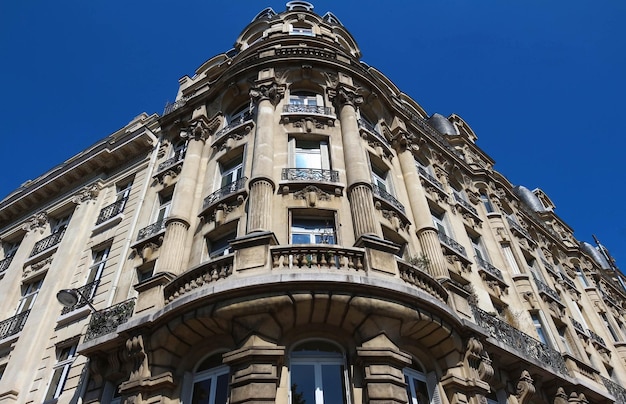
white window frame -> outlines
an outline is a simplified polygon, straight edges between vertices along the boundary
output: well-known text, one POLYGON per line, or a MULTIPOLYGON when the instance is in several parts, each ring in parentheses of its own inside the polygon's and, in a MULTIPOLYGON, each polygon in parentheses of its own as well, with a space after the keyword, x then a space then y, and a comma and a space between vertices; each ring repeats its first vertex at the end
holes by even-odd
POLYGON ((327 140, 317 140, 299 139, 293 137, 289 139, 289 154, 290 166, 294 168, 301 168, 322 169, 329 170, 330 168, 329 148, 327 140), (308 164, 303 165, 298 163, 298 155, 311 156, 319 156, 319 164, 315 164, 307 167, 308 164), (305 147, 306 145, 316 146, 318 147, 305 147))
POLYGON ((316 93, 312 91, 302 90, 297 90, 291 92, 289 96, 289 105, 314 106, 324 107, 324 101, 322 95, 316 93))
MULTIPOLYGON (((194 374, 192 381, 191 387, 190 391, 189 402, 192 403, 195 385, 196 383, 208 380, 210 380, 210 391, 209 404, 222 404, 220 403, 216 403, 216 395, 218 378, 223 375, 227 375, 231 372, 227 365, 221 365, 194 374)), ((230 384, 228 381, 227 386, 226 402, 228 402, 230 391, 230 384)))
POLYGON ((543 343, 549 347, 553 348, 555 344, 554 343, 549 329, 546 321, 542 313, 538 311, 530 313, 539 341, 543 343))
POLYGON ((501 244, 501 248, 505 257, 506 260, 514 275, 519 275, 522 273, 513 252, 512 247, 510 244, 501 244))
POLYGON ((173 194, 169 194, 165 196, 159 194, 159 204, 156 211, 154 223, 156 223, 167 218, 169 214, 171 208, 172 198, 173 194))
POLYGON ((71 217, 71 214, 66 215, 66 216, 59 218, 55 220, 53 225, 51 228, 51 233, 54 234, 60 233, 64 232, 67 228, 71 217))
POLYGON ((24 312, 31 309, 34 304, 38 294, 41 288, 44 278, 39 279, 28 283, 23 286, 23 290, 17 306, 16 315, 24 312))
POLYGON ((337 244, 336 222, 334 216, 321 217, 319 216, 315 217, 304 215, 300 215, 291 211, 290 226, 290 240, 291 244, 337 244), (294 235, 305 237, 308 235, 309 243, 294 243, 294 235), (312 225, 316 223, 320 226, 315 227, 301 226, 307 222, 312 225))
POLYGON ((436 212, 431 210, 431 215, 433 223, 438 232, 442 233, 446 236, 453 239, 453 235, 447 222, 446 214, 445 212, 441 213, 436 212))
POLYGON ((494 213, 496 212, 491 201, 489 197, 486 193, 481 192, 480 194, 480 198, 485 208, 487 214, 494 213))
POLYGON ((480 258, 486 262, 491 263, 491 261, 482 241, 482 237, 480 235, 476 236, 471 236, 469 237, 475 254, 480 258))
POLYGON ((290 29, 289 34, 292 35, 315 36, 315 34, 313 31, 313 27, 311 26, 304 27, 300 26, 296 26, 290 25, 290 29))
POLYGON ((243 177, 244 171, 244 157, 243 153, 238 155, 232 159, 219 163, 219 180, 218 182, 219 186, 215 189, 217 190, 221 189, 231 184, 235 183, 243 177), (226 181, 227 177, 231 180, 226 181))
POLYGON ((75 342, 74 344, 56 348, 57 350, 57 363, 54 365, 52 378, 50 379, 46 395, 46 402, 56 402, 54 400, 58 399, 62 393, 68 378, 70 369, 77 355, 76 352, 77 345, 75 342), (64 359, 60 359, 60 356, 64 353, 66 349, 69 349, 68 353, 68 357, 64 359), (59 378, 55 385, 53 384, 55 377, 59 373, 59 378), (50 390, 54 388, 54 391, 50 390))
MULTIPOLYGON (((292 351, 289 356, 289 403, 293 404, 293 394, 291 389, 292 383, 292 379, 293 365, 312 365, 314 369, 315 378, 314 382, 315 386, 315 402, 309 404, 324 404, 324 390, 322 382, 322 365, 338 365, 342 368, 343 383, 342 381, 343 391, 343 404, 350 403, 349 381, 347 377, 347 369, 345 355, 341 353, 325 351, 313 352, 308 351, 304 352, 292 351)), ((338 401, 334 399, 330 402, 336 403, 338 401)))
POLYGON ((220 237, 213 239, 208 239, 207 247, 209 256, 209 259, 214 259, 223 256, 227 255, 233 252, 232 247, 229 242, 237 237, 237 233, 236 228, 231 231, 227 233, 220 237), (215 248, 216 246, 221 244, 222 246, 215 248))
POLYGON ((615 327, 611 324, 611 321, 608 315, 604 312, 599 312, 600 316, 603 321, 605 326, 608 330, 614 342, 617 342, 621 340, 619 333, 615 327))
POLYGON ((3 256, 0 260, 5 259, 7 259, 15 255, 20 245, 20 243, 13 243, 5 241, 3 241, 2 244, 2 248, 3 256))
POLYGON ((404 368, 403 371, 407 389, 408 400, 408 404, 427 404, 431 402, 432 393, 431 393, 427 379, 425 374, 414 369, 410 368, 404 368), (420 400, 420 398, 415 390, 415 385, 414 381, 421 383, 425 386, 428 396, 425 401, 420 400))
POLYGON ((583 271, 580 267, 576 266, 575 269, 577 276, 581 283, 584 289, 591 287, 591 285, 585 275, 583 271))

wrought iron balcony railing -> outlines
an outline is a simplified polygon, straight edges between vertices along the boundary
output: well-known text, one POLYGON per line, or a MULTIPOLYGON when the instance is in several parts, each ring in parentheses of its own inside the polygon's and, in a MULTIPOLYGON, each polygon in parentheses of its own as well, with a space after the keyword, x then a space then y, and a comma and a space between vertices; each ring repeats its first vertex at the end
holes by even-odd
POLYGON ((157 172, 160 172, 168 168, 173 166, 180 161, 182 161, 184 158, 186 150, 182 149, 177 151, 176 152, 173 157, 170 158, 159 164, 157 168, 157 172))
POLYGON ((478 216, 478 213, 476 209, 458 192, 457 191, 453 191, 453 192, 456 202, 464 208, 475 216, 478 216))
POLYGON ((97 220, 96 225, 100 224, 118 215, 123 212, 127 199, 123 198, 103 208, 100 212, 97 220))
POLYGON ((437 180, 434 176, 426 171, 427 170, 420 166, 418 166, 418 173, 423 177, 429 182, 441 191, 445 193, 446 193, 441 182, 437 180))
POLYGON ((61 313, 63 315, 67 314, 71 312, 87 305, 87 304, 92 302, 96 290, 99 284, 99 280, 96 280, 76 289, 79 293, 78 294, 78 300, 76 304, 68 307, 64 307, 61 313))
POLYGON ((337 182, 339 181, 339 176, 338 171, 325 169, 303 168, 284 168, 282 171, 282 180, 297 181, 314 181, 337 182))
POLYGON ((332 116, 331 109, 328 107, 322 106, 308 105, 292 104, 288 104, 283 106, 283 113, 294 113, 313 114, 317 114, 329 116, 332 116))
POLYGON ((464 247, 452 238, 441 232, 439 232, 438 235, 440 242, 441 242, 453 250, 457 253, 465 257, 466 257, 466 251, 464 247))
POLYGON ((164 110, 163 114, 164 116, 168 114, 185 105, 189 98, 188 97, 184 97, 173 103, 168 102, 165 107, 164 110))
POLYGON ((110 307, 106 309, 95 312, 92 314, 85 337, 85 342, 99 337, 115 331, 119 325, 126 323, 133 313, 135 303, 135 299, 130 299, 110 307))
POLYGON ((215 135, 215 139, 218 139, 222 136, 234 129, 251 120, 252 120, 253 114, 247 111, 239 117, 235 119, 230 122, 223 128, 218 131, 215 135))
POLYGON ((562 272, 560 273, 560 277, 565 284, 569 287, 574 290, 577 290, 577 288, 575 284, 569 277, 566 273, 562 272))
POLYGON ((513 229, 517 231, 525 237, 530 240, 532 240, 532 239, 529 233, 516 221, 510 217, 506 217, 509 224, 513 229))
POLYGON ((488 273, 501 280, 502 281, 504 281, 504 279, 501 271, 490 263, 482 258, 478 256, 475 256, 475 259, 478 265, 488 273))
POLYGON ((2 274, 9 266, 13 258, 13 256, 9 256, 2 260, 0 260, 0 274, 2 274))
POLYGON ((380 141, 384 144, 388 143, 385 137, 377 130, 375 126, 368 122, 362 119, 359 119, 358 122, 360 127, 366 130, 371 133, 380 141))
POLYGON ((591 338, 591 339, 605 347, 607 347, 607 346, 603 338, 591 330, 589 329, 587 330, 591 338))
POLYGON ((247 181, 247 177, 243 177, 230 183, 216 191, 211 194, 205 198, 203 204, 203 208, 210 206, 219 200, 244 188, 247 181))
POLYGON ((372 184, 373 190, 374 195, 375 195, 383 200, 393 206, 404 214, 405 212, 405 208, 396 198, 376 184, 372 184))
POLYGON ((162 218, 156 222, 149 225, 139 230, 137 238, 137 241, 143 240, 148 238, 159 233, 165 229, 166 218, 162 218))
POLYGON ((534 279, 540 293, 543 293, 547 295, 554 300, 558 302, 562 301, 561 300, 559 295, 557 292, 535 276, 534 279))
POLYGON ((615 382, 600 375, 600 379, 601 378, 607 390, 615 399, 615 403, 626 403, 626 389, 615 382))
POLYGON ((18 333, 22 330, 26 322, 28 316, 31 310, 27 310, 1 322, 0 323, 0 340, 9 337, 18 333))
POLYGON ((575 330, 580 333, 586 336, 588 335, 588 334, 582 324, 573 318, 571 316, 570 319, 575 330))
POLYGON ((495 316, 491 315, 475 306, 472 306, 472 308, 477 324, 487 330, 490 336, 496 340, 520 353, 520 357, 530 358, 547 367, 563 375, 570 376, 563 358, 559 352, 553 349, 528 335, 518 330, 495 316))
POLYGON ((65 230, 55 233, 54 233, 47 237, 37 242, 34 246, 31 252, 30 257, 32 257, 60 243, 60 242, 63 237, 65 230))

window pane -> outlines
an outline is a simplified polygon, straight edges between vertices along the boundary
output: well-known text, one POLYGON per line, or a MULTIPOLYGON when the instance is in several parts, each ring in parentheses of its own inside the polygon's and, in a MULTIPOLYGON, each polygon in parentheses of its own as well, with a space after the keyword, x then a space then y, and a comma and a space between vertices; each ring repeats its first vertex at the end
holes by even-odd
POLYGON ((325 365, 322 365, 322 381, 324 404, 341 404, 345 403, 345 393, 343 373, 343 366, 336 364, 329 364, 325 365))
POLYGON ((229 374, 225 373, 217 377, 216 389, 215 394, 215 404, 226 404, 228 399, 228 394, 229 374))
POLYGON ((317 153, 310 152, 304 153, 305 152, 296 151, 296 168, 311 168, 322 169, 322 163, 321 154, 318 149, 317 153))
POLYGON ((291 365, 291 384, 292 404, 315 404, 315 372, 314 365, 310 364, 302 365, 291 365))
POLYGON ((57 368, 54 372, 45 400, 49 400, 55 398, 59 396, 63 387, 63 385, 59 383, 65 370, 64 366, 60 368, 57 368))
POLYGON ((309 234, 299 234, 295 233, 293 234, 292 235, 292 244, 311 244, 311 235, 309 234))
POLYGON ((192 402, 194 404, 208 404, 210 400, 211 386, 211 379, 200 381, 194 384, 192 402))

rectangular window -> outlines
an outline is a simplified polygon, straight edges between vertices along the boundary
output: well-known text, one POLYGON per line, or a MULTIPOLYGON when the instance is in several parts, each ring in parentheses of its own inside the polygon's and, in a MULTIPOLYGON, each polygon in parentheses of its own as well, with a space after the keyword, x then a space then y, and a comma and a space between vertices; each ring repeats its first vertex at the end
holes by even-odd
POLYGON ((574 353, 570 344, 570 341, 568 333, 567 328, 566 326, 561 326, 558 330, 559 337, 563 346, 564 346, 567 353, 572 354, 574 353))
POLYGON ((191 404, 226 404, 228 401, 229 375, 229 368, 226 366, 221 366, 209 369, 197 374, 194 379, 191 404))
POLYGON ((44 278, 40 279, 23 285, 22 290, 22 295, 19 301, 16 314, 19 314, 31 309, 34 304, 35 300, 43 282, 44 278))
MULTIPOLYGON (((243 173, 243 155, 240 155, 235 158, 227 162, 220 165, 221 176, 220 189, 228 186, 235 187, 238 180, 242 179, 243 173)), ((231 191, 232 192, 236 191, 236 188, 231 191)))
POLYGON ((129 197, 132 185, 132 181, 122 185, 118 185, 117 187, 116 202, 118 213, 121 213, 124 209, 126 203, 129 197))
POLYGON ((294 144, 293 161, 293 167, 298 168, 327 169, 329 168, 328 145, 326 141, 305 140, 293 139, 294 144))
POLYGON ((161 222, 168 217, 171 206, 172 198, 172 194, 167 195, 159 195, 159 206, 157 210, 156 218, 155 223, 161 222))
POLYGON ((480 193, 480 198, 487 213, 493 213, 494 211, 493 206, 489 198, 486 194, 482 193, 480 193))
POLYGON ((548 346, 551 347, 551 344, 549 338, 548 331, 545 326, 542 319, 540 314, 537 312, 531 314, 531 316, 539 341, 548 346))
POLYGON ((71 215, 68 215, 54 220, 52 225, 51 232, 53 234, 58 234, 63 233, 66 229, 69 223, 71 215))
POLYGON ((208 240, 209 257, 212 259, 222 256, 227 255, 233 252, 231 246, 229 242, 236 238, 236 231, 232 231, 218 238, 208 240))
POLYGON ((606 327, 611 335, 611 336, 615 342, 620 341, 620 338, 616 330, 612 325, 606 313, 600 313, 600 315, 606 327))
POLYGON ((575 269, 577 276, 584 288, 587 288, 591 286, 588 281, 584 273, 579 267, 575 267, 575 269))
POLYGON ((480 260, 487 262, 490 262, 480 236, 471 237, 470 235, 470 238, 474 252, 475 256, 480 260))
POLYGON ((69 374, 70 368, 76 355, 76 344, 74 344, 57 349, 57 362, 54 367, 54 372, 51 380, 48 389, 45 399, 46 401, 56 399, 61 395, 69 374))
POLYGON ((334 220, 330 217, 326 218, 319 218, 292 216, 291 231, 291 244, 336 244, 336 240, 334 220))
POLYGON ((513 253, 511 246, 508 244, 502 244, 501 247, 507 263, 513 274, 521 274, 521 272, 513 253))
POLYGON ((409 400, 409 404, 427 404, 431 402, 429 396, 427 384, 426 379, 422 373, 407 368, 403 370, 406 386, 407 396, 409 400))
POLYGON ((320 96, 312 92, 301 91, 291 92, 289 99, 289 103, 292 105, 307 106, 319 106, 317 105, 324 106, 320 96))
POLYGON ((451 236, 451 233, 448 227, 447 222, 445 217, 445 213, 439 213, 431 211, 431 216, 435 227, 438 231, 439 233, 447 236, 451 236))
POLYGON ((1 365, 0 366, 0 380, 2 380, 3 375, 6 369, 7 364, 3 364, 1 365))
POLYGON ((389 194, 393 194, 391 184, 389 180, 389 174, 388 170, 383 169, 373 164, 371 165, 372 179, 373 184, 381 190, 389 194))
POLYGON ((11 243, 3 240, 2 245, 2 253, 3 253, 0 259, 5 259, 13 257, 13 256, 16 252, 19 246, 19 243, 11 243))

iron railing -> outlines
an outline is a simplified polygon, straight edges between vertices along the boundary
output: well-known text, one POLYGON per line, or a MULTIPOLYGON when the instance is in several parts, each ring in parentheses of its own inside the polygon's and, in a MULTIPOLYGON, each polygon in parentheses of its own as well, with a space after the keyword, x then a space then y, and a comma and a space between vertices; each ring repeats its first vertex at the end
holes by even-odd
POLYGON ((374 196, 375 195, 388 203, 393 206, 404 214, 405 212, 405 208, 396 198, 381 187, 375 184, 372 184, 374 196))
POLYGON ((139 230, 137 238, 137 241, 143 240, 159 233, 165 229, 166 218, 162 218, 156 222, 149 225, 139 230))
POLYGON ((432 175, 426 171, 427 170, 420 166, 418 166, 418 173, 428 181, 440 190, 445 193, 445 190, 443 189, 443 185, 432 175))
POLYGON ((2 274, 9 266, 13 258, 13 256, 9 256, 2 260, 0 260, 0 274, 2 274))
POLYGON ((562 272, 561 271, 560 276, 564 283, 568 285, 571 289, 577 290, 577 288, 575 284, 569 277, 566 273, 562 272))
POLYGON ((338 171, 325 169, 303 168, 284 168, 282 171, 282 180, 297 181, 314 181, 339 182, 339 175, 338 171))
POLYGON ((591 330, 589 329, 587 330, 591 338, 591 339, 605 347, 607 347, 607 346, 603 338, 591 330))
POLYGON ((478 217, 478 213, 476 209, 458 192, 457 191, 453 191, 454 196, 457 203, 461 205, 464 208, 473 214, 473 215, 478 217))
POLYGON ((26 322, 28 316, 31 310, 27 310, 14 316, 1 322, 0 323, 0 340, 16 334, 20 332, 23 328, 26 322))
POLYGON ((248 111, 236 119, 230 122, 223 128, 218 131, 215 135, 215 139, 219 139, 220 137, 233 129, 238 127, 247 122, 251 120, 254 115, 248 111))
POLYGON ((547 295, 554 300, 558 302, 562 301, 561 300, 559 294, 553 289, 544 282, 539 279, 538 277, 534 276, 534 279, 540 293, 543 293, 547 295))
POLYGON ((214 203, 219 200, 244 188, 248 177, 243 177, 230 183, 216 191, 211 194, 205 198, 203 204, 203 208, 206 208, 214 203))
POLYGON ((575 330, 580 333, 584 335, 588 335, 588 334, 582 324, 573 318, 571 316, 570 319, 575 330))
POLYGON ((135 303, 135 299, 130 299, 105 309, 93 313, 91 317, 85 337, 85 342, 99 337, 115 331, 119 325, 126 323, 133 313, 135 303))
POLYGON ((101 209, 96 224, 100 224, 118 215, 123 212, 125 205, 127 201, 127 198, 123 198, 101 209))
POLYGON ((190 97, 185 97, 178 100, 173 103, 167 102, 163 113, 164 116, 184 106, 188 100, 189 98, 190 97))
POLYGON ((529 233, 514 219, 509 216, 507 216, 507 220, 510 226, 514 229, 520 233, 525 237, 530 240, 532 240, 532 239, 529 233))
POLYGON ((177 151, 176 152, 173 157, 170 158, 159 164, 157 168, 157 172, 160 172, 172 166, 173 166, 180 161, 182 161, 185 155, 186 150, 185 149, 181 149, 177 151))
POLYGON ((288 104, 283 106, 283 113, 296 113, 313 114, 328 115, 326 116, 332 115, 330 107, 310 105, 288 104))
POLYGON ((499 279, 499 280, 504 281, 504 279, 501 271, 490 263, 482 258, 478 256, 475 256, 475 259, 478 265, 488 273, 494 276, 499 279))
POLYGON ((439 232, 438 235, 440 241, 447 246, 459 254, 465 257, 466 257, 466 251, 464 247, 456 241, 442 232, 439 232))
POLYGON ((615 382, 600 375, 600 379, 601 378, 607 390, 615 399, 615 403, 626 403, 626 389, 615 382))
POLYGON ((60 242, 63 237, 65 230, 55 233, 54 233, 47 237, 37 242, 34 246, 31 252, 30 257, 32 257, 60 243, 60 242))
POLYGON ((363 128, 374 135, 374 136, 384 144, 388 143, 385 137, 377 130, 375 126, 368 122, 362 119, 358 119, 358 123, 361 128, 363 128))
POLYGON ((95 280, 81 287, 76 289, 79 293, 78 294, 78 300, 76 304, 68 307, 64 307, 61 313, 63 315, 67 314, 75 310, 85 306, 89 303, 91 303, 95 294, 95 292, 99 284, 99 280, 95 280))
POLYGON ((559 352, 553 349, 528 335, 522 332, 495 316, 491 315, 475 306, 472 306, 474 317, 478 325, 486 329, 491 337, 518 352, 520 357, 532 359, 544 366, 546 366, 563 375, 570 376, 562 356, 559 352))

